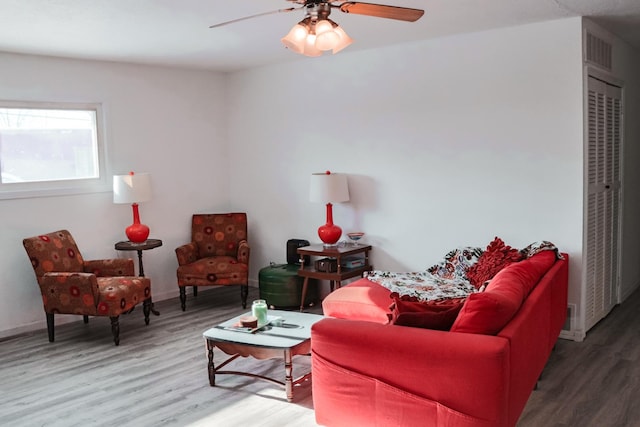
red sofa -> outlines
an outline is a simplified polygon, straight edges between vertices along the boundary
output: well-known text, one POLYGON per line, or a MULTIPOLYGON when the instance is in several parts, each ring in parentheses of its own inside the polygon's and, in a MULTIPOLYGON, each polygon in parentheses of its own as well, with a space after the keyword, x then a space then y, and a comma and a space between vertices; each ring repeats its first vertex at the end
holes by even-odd
POLYGON ((389 290, 367 279, 361 279, 337 290, 328 296, 322 304, 326 317, 312 327, 312 350, 313 400, 317 424, 328 426, 361 426, 500 427, 515 426, 539 378, 566 319, 568 280, 568 255, 548 261, 549 251, 541 264, 542 254, 508 266, 494 277, 484 291, 467 298, 450 331, 444 331, 388 324, 389 290), (522 302, 509 314, 513 307, 504 301, 522 298, 522 302), (499 317, 506 323, 499 326, 499 317))

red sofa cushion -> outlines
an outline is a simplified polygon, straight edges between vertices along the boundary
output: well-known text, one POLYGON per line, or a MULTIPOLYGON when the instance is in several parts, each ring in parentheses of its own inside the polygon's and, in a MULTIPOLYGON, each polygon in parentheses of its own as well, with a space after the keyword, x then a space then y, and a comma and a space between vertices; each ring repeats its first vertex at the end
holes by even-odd
POLYGON ((392 296, 393 302, 390 307, 391 313, 391 317, 390 322, 395 325, 425 328, 446 331, 450 329, 462 307, 464 302, 463 300, 452 300, 433 302, 428 303, 416 301, 411 301, 405 300, 393 293, 392 296))
POLYGON ((345 319, 370 321, 385 324, 389 322, 389 316, 388 318, 391 291, 384 287, 365 278, 361 278, 345 286, 341 287, 338 291, 330 293, 322 302, 323 313, 326 316, 345 319))
POLYGON ((480 334, 495 335, 504 327, 515 314, 519 308, 521 303, 513 293, 506 293, 499 291, 487 291, 470 295, 461 310, 451 328, 451 332, 459 332, 480 334))
POLYGON ((504 282, 509 282, 518 283, 523 287, 525 297, 529 295, 534 286, 539 282, 542 277, 551 267, 555 262, 557 257, 554 251, 544 251, 535 255, 530 258, 510 265, 499 272, 496 275, 487 285, 486 290, 490 290, 504 282))
POLYGON ((522 257, 521 253, 516 249, 514 249, 504 243, 502 239, 496 237, 493 241, 489 243, 485 251, 474 265, 467 269, 466 276, 476 289, 479 289, 484 283, 492 278, 501 270, 512 263, 520 261, 522 257))
POLYGON ((485 292, 470 294, 451 328, 451 331, 495 335, 508 323, 519 309, 525 299, 541 278, 551 267, 555 263, 556 257, 554 251, 544 251, 526 260, 512 264, 497 273, 487 286, 485 292))

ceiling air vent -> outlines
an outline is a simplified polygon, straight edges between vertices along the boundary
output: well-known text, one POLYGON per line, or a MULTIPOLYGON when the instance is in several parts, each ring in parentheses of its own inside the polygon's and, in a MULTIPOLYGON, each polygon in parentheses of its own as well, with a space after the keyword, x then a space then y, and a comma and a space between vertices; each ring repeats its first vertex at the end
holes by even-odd
POLYGON ((586 34, 586 61, 611 71, 612 69, 612 45, 611 43, 588 32, 586 34))

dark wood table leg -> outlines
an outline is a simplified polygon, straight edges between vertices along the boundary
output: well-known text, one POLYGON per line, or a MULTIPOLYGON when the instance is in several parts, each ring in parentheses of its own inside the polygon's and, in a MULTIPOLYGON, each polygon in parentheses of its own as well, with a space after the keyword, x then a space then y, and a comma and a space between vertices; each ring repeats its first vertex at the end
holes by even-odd
POLYGON ((287 401, 292 403, 293 399, 293 376, 292 357, 290 349, 284 350, 285 374, 285 386, 287 401))
POLYGON ((301 300, 300 307, 300 312, 302 312, 304 308, 304 303, 306 296, 309 277, 304 277, 303 283, 301 300))
POLYGON ((207 340, 206 339, 206 344, 208 355, 208 373, 210 386, 215 386, 215 376, 214 355, 213 350, 215 346, 211 341, 207 340))
MULTIPOLYGON (((144 274, 142 255, 143 251, 141 250, 137 250, 139 265, 139 276, 141 277, 145 277, 144 274)), ((160 315, 159 311, 155 309, 154 305, 151 298, 149 298, 150 304, 150 312, 157 316, 160 315)))

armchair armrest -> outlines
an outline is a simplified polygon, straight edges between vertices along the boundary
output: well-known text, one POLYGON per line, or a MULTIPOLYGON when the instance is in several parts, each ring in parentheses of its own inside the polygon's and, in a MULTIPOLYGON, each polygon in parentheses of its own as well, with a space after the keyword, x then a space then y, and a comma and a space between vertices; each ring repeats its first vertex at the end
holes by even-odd
POLYGON ((199 252, 198 247, 195 242, 191 242, 174 249, 177 257, 178 263, 180 266, 192 263, 199 259, 199 252))
POLYGON ((250 249, 250 247, 247 241, 248 240, 243 240, 239 242, 238 247, 237 258, 239 263, 247 264, 249 263, 250 249))
POLYGON ((85 260, 83 263, 83 269, 85 273, 90 273, 94 274, 98 277, 130 276, 135 276, 134 264, 132 259, 107 259, 103 260, 85 260))
POLYGON ((92 308, 88 311, 94 312, 97 303, 99 293, 96 275, 91 273, 77 272, 48 272, 43 275, 39 283, 42 294, 46 312, 53 312, 54 308, 65 313, 88 314, 85 310, 92 308), (58 307, 58 303, 53 300, 66 301, 66 305, 77 306, 79 310, 74 310, 70 311, 62 310, 58 307), (48 297, 55 292, 56 298, 50 298, 48 297), (74 299, 78 299, 78 302, 74 304, 74 299), (65 294, 68 297, 60 297, 65 294))

